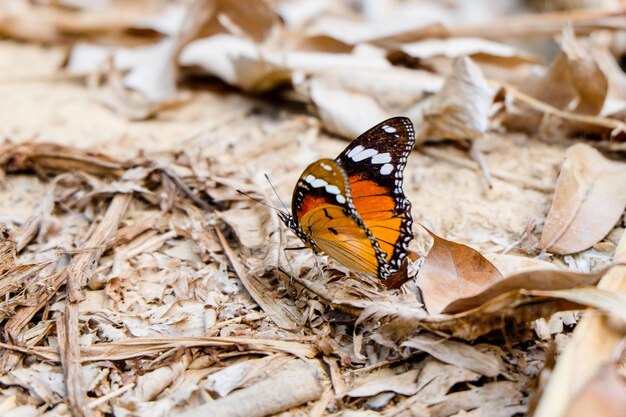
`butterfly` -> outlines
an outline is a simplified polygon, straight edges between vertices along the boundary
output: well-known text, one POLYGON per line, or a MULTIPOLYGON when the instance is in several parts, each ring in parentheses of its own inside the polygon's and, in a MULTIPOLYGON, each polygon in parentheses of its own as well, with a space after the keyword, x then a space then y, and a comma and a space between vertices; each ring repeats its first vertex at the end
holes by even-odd
POLYGON ((414 236, 412 230, 411 204, 403 192, 403 173, 407 159, 415 143, 415 134, 411 121, 404 117, 394 117, 375 126, 359 136, 335 159, 321 159, 308 166, 300 176, 293 193, 291 214, 281 211, 278 216, 306 245, 316 253, 322 252, 354 271, 370 273, 385 281, 403 269, 408 250, 408 245, 414 236))

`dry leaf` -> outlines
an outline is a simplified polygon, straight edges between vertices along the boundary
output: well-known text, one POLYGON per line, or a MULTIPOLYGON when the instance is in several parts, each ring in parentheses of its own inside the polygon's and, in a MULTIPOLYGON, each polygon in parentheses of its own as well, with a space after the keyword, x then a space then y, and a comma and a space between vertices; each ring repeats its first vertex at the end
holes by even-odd
POLYGON ((445 417, 453 415, 464 415, 463 411, 467 411, 470 415, 477 416, 491 416, 508 417, 520 414, 525 412, 527 407, 523 403, 522 387, 520 383, 509 381, 502 381, 488 384, 478 387, 474 387, 467 391, 455 392, 448 395, 440 402, 429 407, 429 416, 434 417, 445 417))
POLYGON ((255 382, 262 379, 292 359, 285 355, 271 355, 264 358, 253 360, 248 360, 236 363, 210 375, 202 385, 206 390, 217 393, 218 397, 225 397, 231 392, 239 388, 250 385, 255 382))
POLYGON ((590 247, 601 240, 609 233, 623 213, 626 206, 626 164, 609 160, 604 157, 595 149, 585 144, 577 144, 568 149, 557 183, 553 202, 544 226, 540 244, 543 249, 557 254, 567 254, 581 251, 590 247))
POLYGON ((473 296, 502 279, 502 275, 488 260, 475 250, 465 245, 444 239, 426 229, 433 238, 434 242, 419 271, 417 278, 417 283, 422 292, 427 310, 432 314, 441 313, 453 302, 459 299, 473 296))
POLYGON ((91 73, 103 68, 108 58, 112 55, 115 68, 125 72, 124 81, 125 86, 141 93, 152 102, 159 102, 172 98, 176 90, 175 85, 176 74, 173 59, 175 41, 168 38, 157 44, 132 48, 114 48, 90 44, 76 44, 72 50, 67 67, 69 73, 91 73))
POLYGON ((622 417, 626 408, 626 377, 617 365, 608 365, 599 369, 598 372, 589 382, 573 399, 564 417, 583 417, 595 415, 606 417, 622 417))
POLYGON ((546 270, 536 269, 532 269, 504 277, 498 281, 484 288, 478 293, 472 296, 468 297, 459 298, 451 302, 442 312, 450 314, 470 310, 479 306, 500 295, 508 292, 522 289, 529 290, 560 290, 572 288, 579 286, 595 285, 606 271, 606 269, 591 274, 572 272, 551 268, 546 270))
POLYGON ((384 369, 373 374, 366 381, 351 389, 345 394, 351 397, 369 397, 377 395, 384 392, 393 392, 399 394, 410 396, 415 394, 418 390, 417 382, 420 371, 416 369, 397 374, 391 371, 384 369))
POLYGON ((118 177, 122 175, 121 163, 105 155, 89 150, 84 150, 69 146, 64 146, 51 143, 35 143, 25 142, 17 145, 5 145, 0 147, 0 166, 7 172, 13 172, 26 171, 35 169, 44 172, 51 172, 55 173, 73 171, 80 171, 99 176, 105 176, 118 177))
MULTIPOLYGON (((126 40, 134 38, 128 29, 139 28, 158 30, 163 26, 153 23, 163 11, 163 4, 157 1, 145 0, 129 2, 121 1, 110 1, 107 7, 80 8, 80 10, 54 5, 46 5, 41 2, 34 3, 21 0, 5 0, 0 5, 0 32, 4 36, 12 37, 21 40, 49 43, 54 42, 67 42, 82 37, 94 37, 106 35, 122 35, 121 40, 126 40)), ((147 34, 145 30, 138 38, 146 38, 147 34)))
POLYGON ((323 394, 322 370, 317 362, 293 360, 271 374, 271 376, 251 386, 234 392, 227 396, 207 403, 199 407, 193 408, 179 415, 183 417, 218 416, 229 417, 245 416, 260 417, 275 414, 287 409, 318 399, 323 394))
POLYGON ((491 63, 505 63, 510 64, 535 62, 537 60, 529 53, 506 44, 478 38, 461 38, 439 39, 426 39, 416 42, 404 44, 398 49, 413 58, 426 59, 442 56, 449 58, 456 58, 460 56, 469 56, 473 59, 486 60, 491 63))
POLYGON ((447 78, 442 88, 433 98, 429 105, 424 111, 423 118, 427 125, 426 130, 421 134, 423 140, 443 140, 447 139, 456 140, 476 139, 482 137, 489 125, 489 113, 495 93, 488 84, 481 71, 468 57, 463 56, 456 59, 453 66, 452 72, 447 78))
POLYGON ((290 74, 281 63, 277 63, 264 53, 261 48, 248 39, 228 34, 218 34, 213 36, 193 41, 184 47, 179 58, 179 63, 184 66, 198 66, 228 83, 239 87, 245 90, 259 93, 273 89, 278 85, 286 83, 290 79, 290 74))
POLYGON ((423 71, 412 71, 401 68, 383 68, 377 68, 352 70, 338 69, 327 71, 305 78, 299 77, 298 73, 294 74, 294 82, 296 89, 313 103, 326 130, 347 138, 353 138, 365 131, 377 121, 400 114, 408 114, 409 109, 429 94, 438 91, 443 83, 443 79, 439 76, 423 71))
MULTIPOLYGON (((583 115, 598 115, 603 110, 609 89, 607 77, 595 59, 590 46, 587 42, 581 42, 577 41, 571 27, 566 27, 563 31, 561 42, 561 51, 545 72, 539 75, 534 74, 520 84, 520 90, 529 95, 560 110, 564 110, 583 115)), ((506 124, 512 127, 528 131, 533 131, 542 123, 551 122, 551 119, 544 120, 544 114, 533 110, 528 110, 524 107, 519 109, 519 114, 514 111, 507 115, 506 124)), ((578 122, 567 122, 561 127, 569 131, 584 130, 590 131, 594 126, 578 122)))
POLYGON ((219 218, 228 224, 235 232, 240 242, 248 248, 255 249, 267 244, 267 238, 273 230, 276 230, 278 226, 276 219, 268 210, 244 208, 232 208, 232 209, 218 213, 219 218))
POLYGON ((484 353, 470 345, 425 334, 420 334, 410 338, 402 343, 402 347, 407 347, 417 349, 428 353, 442 362, 461 367, 471 370, 479 374, 489 377, 495 377, 504 371, 504 364, 500 358, 492 354, 484 353))
POLYGON ((618 327, 626 325, 626 294, 620 292, 601 289, 601 288, 590 287, 588 288, 575 288, 567 290, 532 290, 524 291, 524 293, 535 296, 544 297, 551 297, 563 299, 582 305, 595 308, 608 314, 615 320, 614 324, 618 327))

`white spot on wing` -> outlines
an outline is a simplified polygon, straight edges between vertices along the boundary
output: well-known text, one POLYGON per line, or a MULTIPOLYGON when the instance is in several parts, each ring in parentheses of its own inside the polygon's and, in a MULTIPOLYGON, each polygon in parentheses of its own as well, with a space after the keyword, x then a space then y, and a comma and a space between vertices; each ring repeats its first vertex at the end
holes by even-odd
POLYGON ((312 187, 317 188, 324 187, 329 184, 325 181, 325 180, 317 178, 315 180, 310 183, 312 187))
POLYGON ((332 167, 324 163, 321 163, 320 166, 324 169, 328 171, 332 171, 332 167))
POLYGON ((351 158, 353 161, 358 162, 362 160, 366 159, 378 154, 378 151, 374 149, 369 148, 362 151, 357 154, 353 155, 351 158))
POLYGON ((340 194, 336 196, 336 199, 338 203, 343 204, 346 202, 345 198, 341 195, 340 194))
POLYGON ((383 154, 378 154, 372 157, 371 162, 375 164, 383 164, 391 162, 392 159, 389 153, 381 153, 383 154))
POLYGON ((380 172, 382 175, 386 175, 390 174, 393 170, 393 165, 388 163, 381 167, 380 172))
POLYGON ((304 178, 304 181, 310 184, 316 179, 313 175, 310 174, 308 175, 304 178))
POLYGON ((347 156, 351 158, 355 155, 361 152, 365 149, 362 145, 358 145, 350 151, 347 155, 347 156))
POLYGON ((325 187, 325 191, 331 194, 335 194, 338 195, 340 192, 339 188, 337 186, 333 185, 328 185, 325 187))
POLYGON ((393 133, 397 131, 396 129, 390 126, 386 125, 385 124, 382 128, 385 132, 389 133, 393 133))

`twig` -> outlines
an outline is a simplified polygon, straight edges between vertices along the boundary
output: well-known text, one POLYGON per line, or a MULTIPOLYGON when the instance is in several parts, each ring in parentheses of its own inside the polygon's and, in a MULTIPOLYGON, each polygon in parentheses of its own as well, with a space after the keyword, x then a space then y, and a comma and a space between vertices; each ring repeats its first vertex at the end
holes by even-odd
POLYGON ((478 164, 483 175, 488 185, 489 189, 493 189, 493 180, 491 176, 489 168, 485 162, 483 154, 477 149, 475 140, 474 142, 473 140, 470 149, 470 155, 474 161, 478 164))
POLYGON ((131 383, 100 397, 88 403, 88 408, 93 409, 106 402, 121 395, 135 387, 135 383, 131 383))
POLYGON ((564 111, 550 105, 520 91, 511 85, 503 84, 491 81, 490 84, 504 87, 509 94, 520 101, 543 113, 556 116, 562 119, 578 122, 611 129, 611 136, 615 136, 620 133, 626 133, 626 123, 622 122, 618 120, 604 117, 585 115, 564 111))
POLYGON ((114 238, 120 222, 129 205, 132 196, 128 194, 117 194, 113 199, 104 217, 96 227, 84 246, 89 247, 95 247, 100 249, 79 253, 66 270, 68 299, 65 310, 61 315, 57 323, 57 330, 59 341, 59 350, 63 367, 69 405, 73 415, 80 417, 96 416, 86 404, 86 394, 82 383, 81 356, 79 340, 80 335, 78 315, 79 302, 83 299, 81 291, 108 242, 114 238))
MULTIPOLYGON (((548 184, 541 181, 516 175, 500 169, 491 169, 491 175, 502 180, 509 181, 517 184, 526 188, 532 189, 543 192, 550 193, 554 192, 554 185, 548 184)), ((420 152, 432 157, 443 160, 458 166, 478 171, 480 167, 478 163, 468 159, 462 158, 440 150, 431 147, 421 146, 420 152)))

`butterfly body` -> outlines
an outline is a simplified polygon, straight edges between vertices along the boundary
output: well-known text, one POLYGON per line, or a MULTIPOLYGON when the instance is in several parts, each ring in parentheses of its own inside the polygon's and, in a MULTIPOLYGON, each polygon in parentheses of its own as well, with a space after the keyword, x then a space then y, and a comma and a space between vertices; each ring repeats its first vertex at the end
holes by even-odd
POLYGON ((281 212, 280 219, 310 248, 317 253, 321 251, 353 270, 377 275, 380 279, 385 280, 401 269, 410 242, 413 237, 410 203, 403 193, 403 172, 407 158, 414 144, 414 131, 410 121, 402 117, 396 117, 383 122, 367 131, 351 143, 335 160, 327 159, 318 160, 305 169, 295 187, 292 202, 292 215, 281 212))

